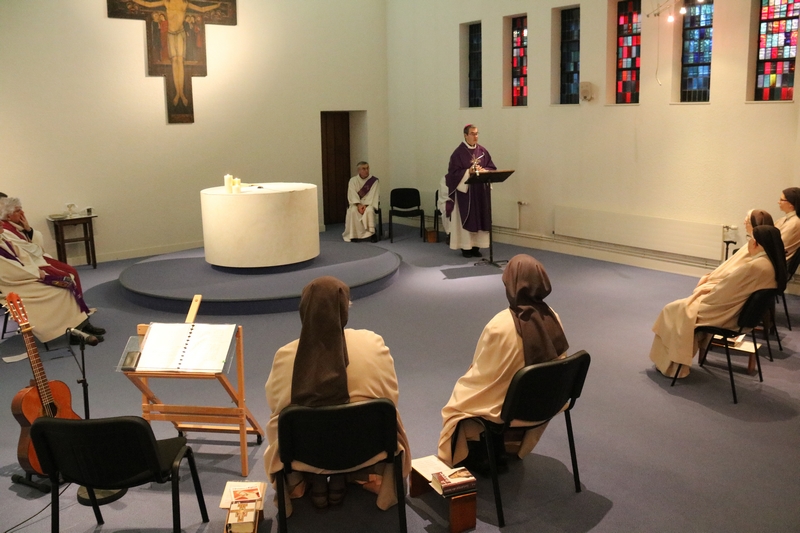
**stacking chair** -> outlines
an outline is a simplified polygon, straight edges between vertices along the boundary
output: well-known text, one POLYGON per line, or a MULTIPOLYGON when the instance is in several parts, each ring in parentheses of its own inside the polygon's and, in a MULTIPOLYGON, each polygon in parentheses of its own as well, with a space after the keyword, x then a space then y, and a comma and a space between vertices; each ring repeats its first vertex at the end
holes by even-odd
POLYGON ((414 188, 400 188, 391 190, 390 197, 389 228, 390 242, 393 242, 393 217, 420 217, 420 234, 424 242, 425 239, 425 226, 424 211, 421 207, 421 202, 419 190, 414 188))
MULTIPOLYGON (((800 253, 796 252, 787 263, 787 283, 792 279, 800 265, 800 253)), ((787 304, 785 296, 785 288, 783 292, 782 290, 779 295, 782 299, 787 321, 787 326, 790 331, 792 330, 787 304)), ((777 330, 776 335, 777 337, 777 330)))
POLYGON ((328 471, 346 471, 366 462, 382 452, 386 454, 384 462, 393 464, 400 530, 407 532, 404 488, 402 468, 402 452, 397 454, 397 414, 395 406, 390 400, 384 398, 332 406, 310 407, 291 405, 281 411, 278 421, 278 446, 283 469, 276 474, 277 482, 279 532, 287 533, 287 522, 284 489, 287 475, 292 472, 292 461, 299 461, 313 467, 328 471))
MULTIPOLYGON (((695 328, 695 333, 701 332, 723 337, 730 379, 734 404, 738 403, 730 355, 728 339, 739 336, 745 329, 749 329, 752 337, 759 378, 759 382, 763 382, 760 360, 756 342, 755 329, 763 320, 773 300, 778 294, 778 289, 763 289, 754 292, 748 298, 740 312, 737 323, 739 330, 734 330, 712 326, 702 326, 695 328)), ((699 364, 702 368, 712 343, 709 342, 699 359, 699 364)), ((764 327, 764 334, 771 360, 772 359, 768 328, 764 327)), ((683 365, 679 364, 670 386, 674 386, 683 365)))
POLYGON ((532 365, 520 369, 513 378, 506 394, 501 413, 502 424, 498 424, 479 417, 471 418, 483 426, 486 436, 485 441, 489 460, 499 527, 504 527, 505 523, 498 478, 498 472, 493 440, 488 433, 502 434, 508 429, 513 421, 530 422, 530 426, 524 429, 531 429, 545 424, 563 410, 567 429, 576 493, 581 491, 570 413, 581 393, 591 360, 590 355, 585 351, 580 351, 569 357, 532 365))
POLYGON ((180 533, 179 467, 183 459, 187 457, 203 523, 209 520, 192 451, 182 436, 157 441, 150 426, 142 417, 123 416, 110 418, 80 420, 40 417, 33 422, 30 432, 34 447, 42 468, 48 475, 52 485, 51 494, 52 503, 51 528, 53 533, 59 533, 59 481, 76 483, 86 487, 98 525, 104 523, 95 494, 94 489, 124 489, 152 482, 165 483, 171 480, 172 492, 173 532, 180 533))

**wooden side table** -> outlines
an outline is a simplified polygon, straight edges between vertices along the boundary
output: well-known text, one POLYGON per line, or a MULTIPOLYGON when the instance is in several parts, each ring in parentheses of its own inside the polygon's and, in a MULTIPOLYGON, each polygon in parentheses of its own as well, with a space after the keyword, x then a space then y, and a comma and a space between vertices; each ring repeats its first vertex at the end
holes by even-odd
MULTIPOLYGON (((448 503, 449 511, 449 533, 460 533, 476 527, 476 516, 477 496, 475 491, 445 497, 448 503)), ((417 497, 429 491, 434 490, 426 479, 416 470, 412 468, 410 476, 409 491, 409 496, 413 497, 417 497)))
POLYGON ((87 264, 92 265, 96 269, 97 262, 96 257, 93 230, 93 219, 98 215, 74 215, 63 218, 57 218, 47 217, 54 225, 58 260, 67 264, 66 244, 80 242, 84 242, 87 264), (82 226, 82 236, 70 238, 65 238, 64 228, 68 226, 82 226))

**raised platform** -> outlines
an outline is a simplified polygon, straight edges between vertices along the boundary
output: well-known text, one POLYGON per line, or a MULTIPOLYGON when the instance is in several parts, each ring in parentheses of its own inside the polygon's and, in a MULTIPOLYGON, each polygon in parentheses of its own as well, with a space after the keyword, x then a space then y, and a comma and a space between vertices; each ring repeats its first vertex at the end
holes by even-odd
POLYGON ((382 248, 364 243, 357 244, 321 241, 320 255, 313 259, 292 265, 262 268, 232 268, 212 266, 205 262, 203 248, 150 258, 137 263, 123 271, 119 279, 129 299, 135 303, 149 308, 172 312, 187 312, 194 294, 202 294, 201 314, 235 315, 280 312, 297 310, 302 289, 307 283, 320 276, 329 275, 338 278, 350 287, 353 300, 381 291, 391 283, 400 266, 400 257, 382 248))

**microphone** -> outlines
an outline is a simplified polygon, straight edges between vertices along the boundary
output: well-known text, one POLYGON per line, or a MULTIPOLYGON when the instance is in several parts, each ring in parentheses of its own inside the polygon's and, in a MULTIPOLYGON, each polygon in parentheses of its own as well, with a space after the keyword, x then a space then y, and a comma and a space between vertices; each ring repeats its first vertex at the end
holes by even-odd
POLYGON ((78 329, 74 328, 68 328, 66 331, 67 334, 77 338, 80 338, 84 340, 85 344, 92 346, 96 346, 99 342, 96 336, 88 334, 78 329))

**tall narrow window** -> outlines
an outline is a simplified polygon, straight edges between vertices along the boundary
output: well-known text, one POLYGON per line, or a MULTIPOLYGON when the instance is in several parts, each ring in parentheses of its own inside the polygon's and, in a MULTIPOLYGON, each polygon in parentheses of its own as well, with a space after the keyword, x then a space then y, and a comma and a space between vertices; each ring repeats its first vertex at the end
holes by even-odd
POLYGON ((580 42, 580 8, 561 10, 561 71, 560 104, 579 104, 580 42))
POLYGON ((624 0, 618 2, 617 35, 618 39, 617 48, 617 74, 616 103, 639 103, 639 86, 641 25, 640 19, 641 13, 641 0, 624 0))
POLYGON ((527 16, 520 16, 512 19, 512 98, 512 106, 526 106, 528 93, 527 74, 527 16))
POLYGON ((482 107, 482 46, 481 23, 469 24, 469 72, 468 77, 469 89, 469 99, 468 101, 469 107, 482 107))
POLYGON ((702 3, 698 3, 698 0, 686 0, 686 14, 684 14, 682 67, 681 80, 681 102, 708 102, 710 98, 710 78, 713 30, 712 26, 714 9, 713 0, 706 0, 702 3))
POLYGON ((759 42, 755 96, 756 101, 793 100, 793 93, 795 63, 797 52, 798 20, 800 13, 800 3, 795 3, 795 0, 761 0, 761 6, 759 32, 759 42))

